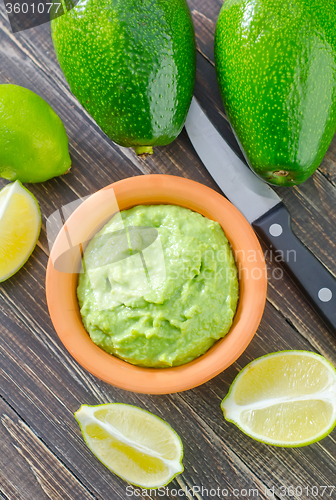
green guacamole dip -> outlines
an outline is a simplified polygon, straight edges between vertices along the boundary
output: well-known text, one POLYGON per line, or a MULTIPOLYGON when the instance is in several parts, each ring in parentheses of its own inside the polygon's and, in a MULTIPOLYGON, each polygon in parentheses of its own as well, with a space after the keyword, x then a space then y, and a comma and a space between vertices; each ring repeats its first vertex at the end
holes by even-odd
POLYGON ((79 275, 78 296, 83 323, 94 343, 109 353, 135 365, 150 367, 169 367, 185 364, 203 354, 219 339, 225 336, 230 329, 236 310, 239 292, 236 266, 229 244, 219 223, 210 220, 195 212, 178 206, 165 205, 135 206, 118 214, 88 243, 83 260, 83 272, 79 275))

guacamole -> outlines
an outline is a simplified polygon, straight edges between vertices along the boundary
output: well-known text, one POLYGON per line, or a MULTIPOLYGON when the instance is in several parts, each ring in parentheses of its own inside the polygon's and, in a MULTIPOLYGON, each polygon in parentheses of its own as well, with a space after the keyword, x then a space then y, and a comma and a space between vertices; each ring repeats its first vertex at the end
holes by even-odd
POLYGON ((115 215, 90 242, 85 251, 77 291, 83 323, 93 342, 109 353, 135 365, 150 367, 168 367, 182 365, 205 353, 217 340, 225 336, 231 327, 237 306, 239 290, 236 265, 228 242, 220 224, 186 208, 169 205, 138 206, 115 215))

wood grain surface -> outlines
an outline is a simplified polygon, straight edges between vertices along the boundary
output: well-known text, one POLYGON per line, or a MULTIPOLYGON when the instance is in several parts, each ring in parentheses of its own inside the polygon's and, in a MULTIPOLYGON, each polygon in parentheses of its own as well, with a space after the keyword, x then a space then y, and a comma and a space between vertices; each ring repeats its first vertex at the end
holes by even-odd
MULTIPOLYGON (((336 430, 320 442, 304 448, 292 449, 273 448, 249 439, 234 426, 223 420, 220 404, 237 372, 253 359, 267 353, 284 349, 306 349, 321 353, 336 365, 336 337, 324 325, 287 276, 282 276, 266 252, 269 277, 268 299, 263 320, 251 344, 235 364, 211 381, 194 390, 168 396, 148 396, 126 392, 101 382, 80 367, 63 347, 53 328, 47 311, 44 281, 49 251, 45 228, 46 218, 62 206, 123 178, 152 173, 176 175, 193 179, 219 191, 194 151, 185 132, 171 145, 158 149, 153 156, 144 160, 109 140, 71 94, 55 57, 48 24, 13 35, 2 2, 0 8, 0 83, 13 83, 33 90, 49 102, 64 122, 69 138, 73 166, 70 174, 45 183, 28 186, 40 203, 43 219, 42 233, 37 247, 27 264, 13 277, 0 285, 0 349, 1 371, 0 424, 1 442, 0 465, 0 498, 8 500, 64 500, 129 499, 124 481, 109 472, 91 453, 85 445, 73 414, 83 403, 121 402, 134 404, 155 413, 171 424, 181 436, 185 447, 184 473, 176 478, 160 498, 174 499, 181 488, 187 492, 178 498, 206 499, 210 498, 225 498, 336 498, 336 489, 318 490, 311 488, 336 485, 336 430), (205 488, 194 495, 189 491, 194 485, 205 488), (265 490, 274 488, 274 494, 265 490)), ((311 251, 336 275, 336 139, 334 139, 320 168, 307 182, 294 188, 276 188, 292 215, 294 231, 311 251)), ((214 67, 213 40, 216 21, 222 2, 218 0, 189 0, 196 29, 198 60, 195 94, 213 122, 237 153, 241 155, 225 115, 219 94, 214 67)), ((144 498, 158 498, 153 492, 137 492, 144 498)), ((0 178, 0 189, 7 183, 0 178)))

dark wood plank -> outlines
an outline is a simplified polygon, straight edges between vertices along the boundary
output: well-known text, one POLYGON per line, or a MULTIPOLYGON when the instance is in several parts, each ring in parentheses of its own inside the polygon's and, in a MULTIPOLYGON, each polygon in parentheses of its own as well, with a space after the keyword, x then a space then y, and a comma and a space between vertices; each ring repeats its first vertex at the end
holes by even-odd
MULTIPOLYGON (((39 246, 25 267, 13 278, 0 286, 0 316, 2 375, 2 391, 5 398, 25 422, 31 432, 43 440, 40 448, 42 465, 53 459, 60 465, 53 485, 60 483, 70 474, 71 482, 98 498, 125 498, 125 484, 106 470, 91 454, 84 444, 72 413, 83 403, 96 404, 111 401, 122 401, 143 407, 166 419, 180 433, 185 445, 185 473, 172 483, 171 488, 191 487, 195 485, 227 488, 232 496, 233 488, 257 489, 260 497, 265 499, 264 486, 310 486, 336 483, 335 444, 335 431, 319 444, 299 450, 285 450, 273 448, 252 441, 230 424, 224 422, 219 406, 238 370, 251 360, 265 353, 287 348, 316 349, 336 364, 335 339, 323 326, 316 315, 286 276, 278 281, 275 263, 270 263, 269 300, 263 321, 254 339, 242 357, 219 377, 197 389, 182 394, 156 397, 127 393, 100 382, 77 365, 61 345, 51 325, 45 302, 44 277, 48 251, 44 226, 39 246)), ((157 151, 155 155, 145 161, 136 157, 131 151, 113 144, 100 130, 71 94, 57 63, 50 37, 50 26, 46 25, 15 35, 11 34, 3 9, 0 4, 0 83, 8 82, 20 84, 36 91, 52 105, 64 122, 70 138, 70 149, 74 163, 72 173, 44 184, 28 186, 40 201, 44 218, 79 196, 85 196, 110 183, 125 177, 150 173, 163 173, 189 177, 219 190, 195 154, 185 132, 172 144, 157 151)), ((293 190, 284 189, 280 192, 293 215, 295 230, 309 248, 335 273, 335 233, 335 144, 334 140, 321 168, 307 183, 293 190)), ((229 138, 230 145, 241 155, 224 113, 218 89, 213 61, 213 35, 215 23, 221 4, 220 0, 190 0, 196 27, 199 54, 196 95, 219 130, 229 138)), ((23 482, 7 482, 7 499, 16 499, 16 489, 22 486, 23 482)), ((17 422, 7 411, 12 422, 17 422)), ((169 492, 166 498, 173 498, 169 492)))
POLYGON ((46 446, 36 434, 13 411, 4 401, 0 399, 0 416, 1 452, 0 461, 0 487, 5 496, 17 500, 34 500, 38 499, 63 500, 94 500, 95 498, 74 476, 46 446))
POLYGON ((320 167, 320 170, 329 181, 335 186, 336 186, 336 161, 335 163, 336 155, 336 143, 335 139, 334 139, 331 144, 327 153, 320 167))
POLYGON ((107 494, 108 483, 116 484, 121 495, 123 483, 116 478, 112 479, 101 464, 93 458, 85 447, 72 414, 83 403, 95 404, 108 401, 122 401, 143 407, 167 420, 180 433, 186 448, 185 459, 186 470, 181 479, 189 486, 203 484, 225 485, 230 488, 246 485, 259 484, 260 495, 264 484, 271 487, 295 484, 306 486, 336 480, 336 460, 329 457, 334 445, 335 432, 320 445, 305 448, 299 451, 275 449, 250 440, 233 426, 224 422, 220 409, 220 402, 237 372, 249 361, 268 352, 287 348, 312 349, 308 344, 271 305, 267 306, 264 319, 254 340, 235 365, 207 384, 198 389, 177 395, 154 397, 129 393, 114 388, 97 380, 79 367, 64 350, 52 330, 45 306, 44 291, 39 274, 43 276, 46 259, 41 250, 37 250, 36 261, 31 260, 23 272, 0 287, 6 315, 2 317, 3 341, 1 346, 6 374, 1 384, 5 398, 25 419, 84 485, 97 496, 107 494), (31 311, 35 301, 41 305, 32 316, 31 311), (319 466, 320 462, 328 464, 326 475, 319 466), (245 468, 244 463, 254 468, 255 474, 245 468), (17 302, 13 303, 10 296, 14 290, 17 302), (288 468, 282 466, 285 459, 288 468))
MULTIPOLYGON (((89 490, 99 498, 109 493, 112 483, 121 499, 125 491, 125 484, 119 478, 112 476, 86 448, 73 414, 82 403, 93 404, 116 401, 135 404, 159 415, 177 429, 185 445, 185 472, 181 479, 189 488, 203 483, 225 488, 258 488, 261 496, 264 486, 231 449, 212 432, 208 425, 189 415, 189 410, 177 396, 152 397, 127 393, 100 382, 81 368, 63 348, 51 326, 46 309, 42 279, 45 270, 46 256, 38 249, 25 268, 10 281, 0 287, 2 302, 0 314, 2 329, 2 340, 0 351, 2 358, 3 374, 1 384, 3 395, 47 445, 89 490), (11 298, 15 286, 16 304, 11 298), (177 424, 182 418, 183 424, 180 428, 177 424), (33 306, 36 312, 31 313, 33 306)), ((180 483, 179 477, 174 483, 176 489, 180 483)))

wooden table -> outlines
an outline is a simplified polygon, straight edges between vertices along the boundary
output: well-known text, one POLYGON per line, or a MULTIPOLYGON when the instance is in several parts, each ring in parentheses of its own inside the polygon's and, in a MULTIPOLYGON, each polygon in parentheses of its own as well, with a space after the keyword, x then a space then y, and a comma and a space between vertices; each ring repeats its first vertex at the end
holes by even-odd
MULTIPOLYGON (((275 498, 336 498, 336 489, 320 487, 336 485, 336 431, 321 442, 304 448, 288 449, 270 447, 249 439, 232 425, 223 420, 220 404, 237 372, 253 359, 270 352, 286 349, 305 349, 318 351, 336 365, 336 337, 327 330, 300 293, 286 276, 281 279, 267 255, 269 278, 268 300, 261 325, 250 346, 234 365, 213 380, 194 390, 168 396, 148 396, 125 392, 100 381, 81 368, 63 347, 52 326, 46 305, 44 279, 49 252, 44 221, 54 211, 79 197, 87 196, 110 183, 127 177, 153 173, 169 174, 191 178, 219 191, 194 151, 185 132, 171 145, 156 150, 155 155, 145 160, 138 158, 130 151, 113 144, 101 131, 72 95, 56 61, 48 24, 15 35, 11 33, 2 3, 0 9, 0 83, 13 83, 32 89, 51 104, 65 124, 69 137, 73 168, 69 175, 29 187, 39 201, 43 216, 43 228, 38 246, 25 267, 12 278, 0 285, 1 379, 0 417, 1 421, 0 498, 11 500, 82 500, 131 498, 124 482, 109 472, 91 453, 84 443, 73 413, 84 403, 124 402, 142 407, 164 418, 179 432, 185 447, 185 472, 171 483, 162 498, 198 498, 273 498, 264 490, 274 488, 275 498), (210 491, 194 491, 195 497, 189 490, 196 486, 210 491)), ((320 169, 300 187, 277 189, 292 214, 294 230, 311 251, 336 275, 336 142, 335 138, 320 169)), ((198 52, 198 67, 195 94, 219 130, 227 135, 230 131, 219 95, 214 68, 213 41, 215 24, 222 0, 189 0, 196 28, 198 52)), ((234 138, 229 134, 231 146, 238 151, 234 138)), ((144 492, 143 498, 159 498, 144 492)), ((7 182, 0 179, 0 188, 7 182)))

